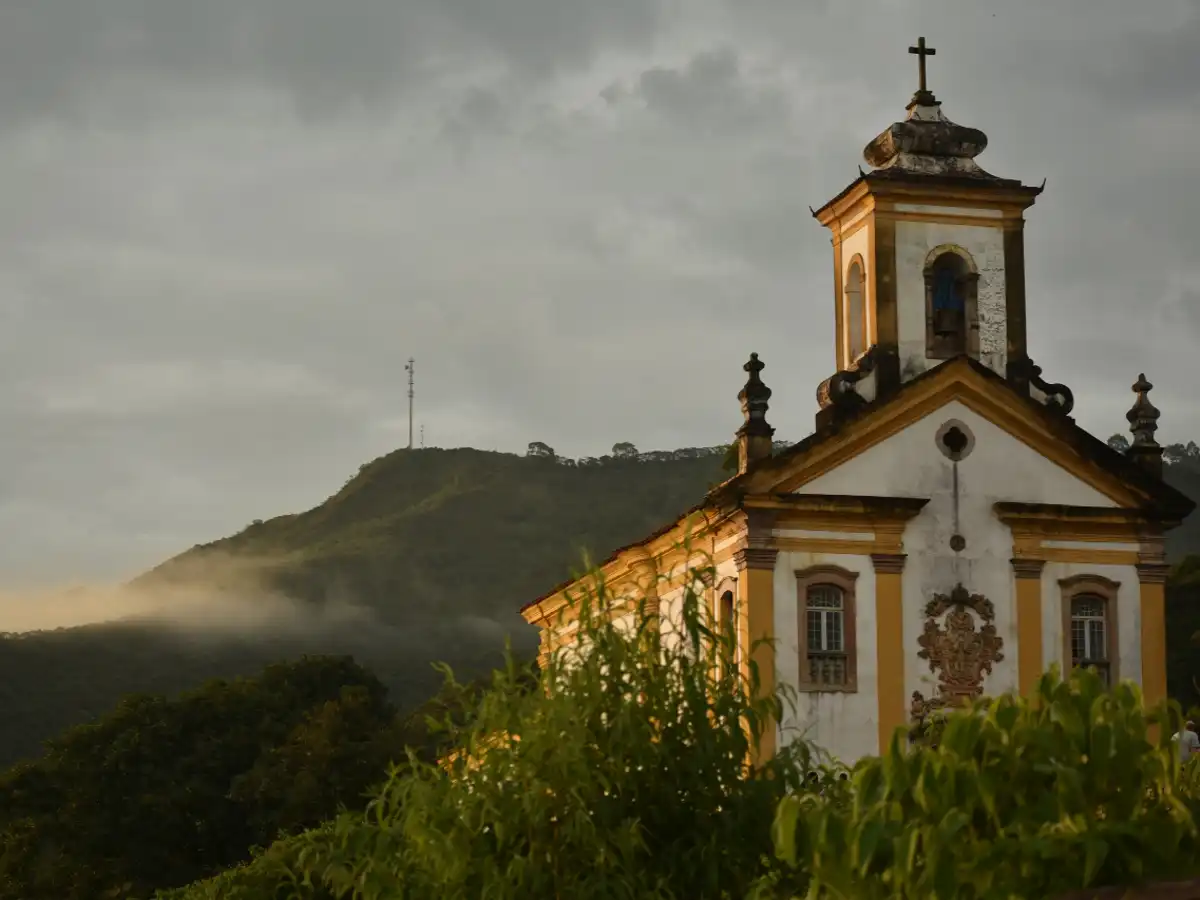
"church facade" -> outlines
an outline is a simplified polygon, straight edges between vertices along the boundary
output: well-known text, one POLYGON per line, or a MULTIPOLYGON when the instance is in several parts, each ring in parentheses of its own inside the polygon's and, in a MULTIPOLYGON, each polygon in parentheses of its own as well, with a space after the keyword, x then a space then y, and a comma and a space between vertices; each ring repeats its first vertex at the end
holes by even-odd
MULTIPOLYGON (((1151 703, 1166 695, 1163 536, 1192 511, 1194 503, 1164 482, 1149 381, 1138 376, 1130 411, 1131 447, 1120 453, 1075 424, 1071 390, 1045 380, 1027 352, 1023 224, 1041 189, 989 174, 974 161, 987 145, 984 133, 949 121, 925 83, 923 38, 918 47, 922 77, 905 116, 868 143, 863 156, 871 167, 813 215, 833 236, 836 372, 819 385, 815 432, 797 445, 776 453, 762 362, 752 353, 740 398, 745 422, 737 432, 739 472, 658 534, 614 554, 600 566, 609 587, 649 590, 661 621, 677 615, 688 566, 714 564, 717 578, 708 589, 713 615, 735 629, 744 656, 753 651, 765 684, 790 686, 799 703, 764 739, 764 754, 799 735, 847 763, 883 750, 896 732, 967 698, 1013 690, 1028 692, 1049 667, 1093 666, 1110 681, 1132 679, 1151 703)), ((568 583, 523 608, 524 618, 541 628, 543 656, 569 641, 568 583)))

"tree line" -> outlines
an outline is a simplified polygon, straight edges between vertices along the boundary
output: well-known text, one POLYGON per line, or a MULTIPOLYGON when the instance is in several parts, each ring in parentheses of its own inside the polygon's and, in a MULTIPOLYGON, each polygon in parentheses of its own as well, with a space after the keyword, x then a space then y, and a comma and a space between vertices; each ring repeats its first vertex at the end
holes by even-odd
MULTIPOLYGON (((682 448, 666 451, 639 451, 632 442, 617 442, 612 446, 610 454, 594 457, 571 458, 558 455, 553 447, 543 442, 535 441, 529 443, 525 454, 527 458, 544 459, 569 467, 591 467, 617 463, 641 462, 646 463, 697 459, 726 456, 730 451, 731 445, 727 444, 705 447, 682 448)), ((777 453, 791 446, 794 442, 779 440, 774 442, 774 448, 777 453)))

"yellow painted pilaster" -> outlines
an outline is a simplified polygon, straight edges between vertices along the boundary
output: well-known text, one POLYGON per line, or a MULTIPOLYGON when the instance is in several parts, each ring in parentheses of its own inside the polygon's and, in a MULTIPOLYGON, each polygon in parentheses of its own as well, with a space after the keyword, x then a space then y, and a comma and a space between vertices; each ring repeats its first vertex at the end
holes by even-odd
MULTIPOLYGON (((739 573, 738 582, 738 603, 746 651, 742 657, 752 659, 757 667, 762 696, 770 696, 775 690, 775 655, 773 643, 774 634, 774 574, 777 550, 758 547, 740 549, 734 556, 739 573)), ((775 755, 778 721, 766 722, 760 741, 758 756, 751 763, 761 764, 775 755)))
POLYGON ((1045 562, 1039 559, 1015 558, 1011 560, 1015 578, 1015 587, 1018 663, 1018 685, 1020 694, 1027 697, 1032 695, 1039 679, 1045 671, 1043 645, 1043 621, 1041 577, 1045 562))
POLYGON ((872 553, 876 583, 876 638, 878 722, 879 752, 885 752, 896 730, 906 725, 906 716, 902 574, 906 557, 903 553, 872 553))
POLYGON ((660 606, 658 569, 652 556, 642 548, 630 564, 630 569, 633 576, 634 598, 645 603, 644 611, 647 618, 647 626, 655 631, 659 630, 659 606, 660 606))
POLYGON ((1142 666, 1142 691, 1145 704, 1151 706, 1160 702, 1167 697, 1166 660, 1165 588, 1169 567, 1161 562, 1144 562, 1137 565, 1140 587, 1141 656, 1142 666))

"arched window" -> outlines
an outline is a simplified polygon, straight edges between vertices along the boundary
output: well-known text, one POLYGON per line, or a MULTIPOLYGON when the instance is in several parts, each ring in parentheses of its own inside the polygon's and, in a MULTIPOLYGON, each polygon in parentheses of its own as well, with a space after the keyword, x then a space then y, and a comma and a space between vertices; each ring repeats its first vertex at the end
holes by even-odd
POLYGON ((977 285, 978 277, 974 264, 964 251, 939 248, 932 253, 925 269, 927 319, 927 357, 942 359, 965 353, 978 356, 977 285))
POLYGON ((799 608, 800 687, 810 691, 831 690, 840 691, 856 689, 857 676, 854 590, 857 574, 832 566, 820 566, 797 573, 799 608))
POLYGON ((717 590, 718 597, 716 611, 718 631, 723 641, 732 643, 733 653, 732 663, 735 667, 741 664, 741 645, 738 633, 739 626, 737 604, 737 596, 736 579, 727 578, 718 585, 717 590))
POLYGON ((1064 657, 1069 668, 1087 667, 1095 669, 1109 685, 1116 680, 1117 599, 1119 584, 1099 576, 1083 574, 1062 580, 1064 615, 1064 657))
POLYGON ((867 348, 866 291, 864 268, 860 257, 855 257, 847 271, 844 290, 845 298, 845 317, 848 355, 847 364, 852 364, 867 348))

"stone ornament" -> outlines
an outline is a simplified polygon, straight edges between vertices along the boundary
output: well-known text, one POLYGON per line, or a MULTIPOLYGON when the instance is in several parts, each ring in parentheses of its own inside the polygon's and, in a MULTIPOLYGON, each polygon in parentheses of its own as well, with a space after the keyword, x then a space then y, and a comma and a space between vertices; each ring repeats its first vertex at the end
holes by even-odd
POLYGON ((992 673, 994 664, 1003 660, 1003 641, 996 629, 994 604, 983 595, 970 593, 961 583, 947 595, 937 594, 925 605, 924 614, 926 618, 922 634, 918 637, 919 657, 928 662, 930 670, 938 679, 936 695, 927 699, 918 691, 913 693, 910 715, 914 723, 920 723, 933 711, 961 705, 982 695, 984 678, 992 673))

